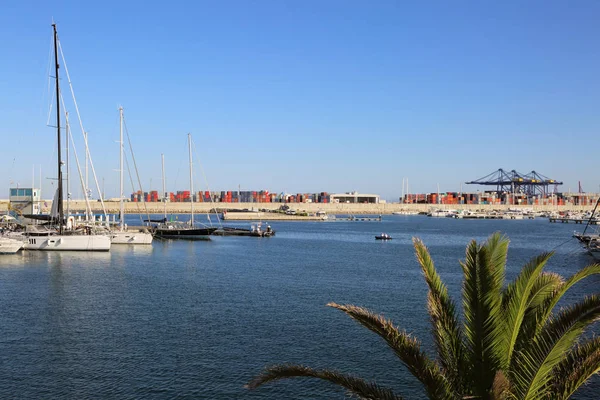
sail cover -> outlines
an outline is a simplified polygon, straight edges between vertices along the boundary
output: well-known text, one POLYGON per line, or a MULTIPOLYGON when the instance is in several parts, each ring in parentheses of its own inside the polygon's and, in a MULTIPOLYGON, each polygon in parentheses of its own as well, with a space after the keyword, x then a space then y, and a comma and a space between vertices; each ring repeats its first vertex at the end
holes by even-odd
POLYGON ((52 219, 58 220, 59 216, 58 210, 58 206, 59 200, 58 202, 59 194, 58 189, 57 189, 54 196, 52 203, 50 215, 52 219))

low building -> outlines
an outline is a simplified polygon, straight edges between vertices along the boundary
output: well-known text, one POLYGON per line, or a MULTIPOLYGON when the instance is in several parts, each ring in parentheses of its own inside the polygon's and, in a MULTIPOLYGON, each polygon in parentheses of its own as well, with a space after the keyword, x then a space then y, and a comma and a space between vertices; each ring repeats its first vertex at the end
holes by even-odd
POLYGON ((9 209, 20 215, 27 214, 40 214, 40 190, 35 188, 10 188, 9 203, 10 201, 9 209))
POLYGON ((380 196, 375 194, 363 194, 356 192, 349 192, 341 194, 330 194, 330 203, 354 203, 358 204, 360 203, 364 204, 365 203, 376 204, 380 203, 380 196))

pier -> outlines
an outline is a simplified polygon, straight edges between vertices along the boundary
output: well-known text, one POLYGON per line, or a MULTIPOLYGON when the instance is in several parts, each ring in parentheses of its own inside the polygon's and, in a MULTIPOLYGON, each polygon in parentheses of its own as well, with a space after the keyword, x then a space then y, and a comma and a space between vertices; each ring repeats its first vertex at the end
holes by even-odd
POLYGON ((600 220, 596 219, 592 219, 592 220, 577 218, 550 217, 548 222, 554 223, 558 222, 565 223, 570 223, 572 222, 576 224, 581 224, 588 223, 588 221, 590 225, 598 225, 600 224, 600 220))

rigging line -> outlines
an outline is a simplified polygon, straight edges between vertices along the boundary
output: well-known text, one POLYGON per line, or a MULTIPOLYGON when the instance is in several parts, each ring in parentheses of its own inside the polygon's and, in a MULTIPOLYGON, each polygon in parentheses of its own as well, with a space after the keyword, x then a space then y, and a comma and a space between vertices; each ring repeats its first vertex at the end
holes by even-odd
MULTIPOLYGON (((70 141, 73 147, 73 151, 76 158, 76 162, 78 171, 80 178, 80 183, 82 188, 84 188, 83 176, 79 164, 79 159, 78 159, 74 141, 71 132, 71 128, 70 130, 69 128, 68 133, 70 137, 70 141)), ((91 205, 87 196, 84 196, 86 204, 86 208, 89 213, 89 215, 92 215, 91 205)), ((64 99, 64 98, 61 91, 60 96, 61 102, 64 110, 66 111, 66 107, 64 99)), ((70 179, 70 176, 67 177, 70 179)))
MULTIPOLYGON (((132 146, 125 119, 123 116, 123 123, 128 142, 131 155, 139 185, 141 191, 143 192, 143 189, 139 175, 139 173, 132 146)), ((144 207, 146 214, 147 218, 150 219, 150 214, 149 214, 146 202, 144 200, 144 207)))
MULTIPOLYGON (((184 161, 184 157, 179 157, 179 161, 180 161, 177 169, 176 176, 174 183, 175 190, 177 190, 177 183, 182 165, 182 164, 184 161)), ((186 142, 185 151, 187 152, 188 149, 187 144, 187 139, 186 137, 186 142)), ((185 154, 185 153, 186 152, 182 153, 185 154)))
MULTIPOLYGON (((127 167, 128 174, 132 188, 132 189, 135 193, 135 187, 133 179, 131 174, 131 170, 129 166, 129 162, 126 154, 124 154, 124 157, 125 163, 127 167)), ((139 217, 140 217, 141 224, 143 225, 142 213, 140 207, 139 202, 135 202, 139 217)), ((125 216, 121 216, 122 219, 125 216)), ((149 216, 148 219, 150 219, 149 216)))
POLYGON ((598 206, 600 203, 600 196, 599 196, 594 208, 587 222, 582 235, 585 235, 585 233, 587 230, 590 224, 590 222, 593 218, 596 210, 598 206))
MULTIPOLYGON (((53 108, 54 101, 50 101, 49 104, 49 108, 48 113, 46 126, 51 126, 50 122, 53 108)), ((52 92, 53 90, 54 92, 56 83, 54 81, 54 85, 52 87, 52 92)), ((50 86, 50 81, 49 84, 50 86)))
MULTIPOLYGON (((206 187, 210 195, 210 187, 203 167, 198 156, 198 151, 197 151, 194 139, 192 137, 192 144, 194 149, 194 153, 197 163, 200 167, 200 169, 206 185, 206 187)), ((211 227, 212 227, 212 221, 210 218, 210 213, 206 210, 206 214, 211 227)), ((217 215, 216 210, 212 196, 210 196, 211 202, 212 206, 213 204, 213 209, 215 209, 215 215, 216 213, 217 215)), ((222 224, 221 219, 217 217, 217 220, 221 228, 223 227, 222 224)))
MULTIPOLYGON (((96 188, 99 194, 99 198, 101 203, 104 216, 108 218, 104 201, 95 170, 88 144, 87 136, 84 129, 81 117, 74 92, 73 86, 67 66, 63 51, 62 46, 59 39, 58 45, 63 63, 69 86, 72 96, 73 101, 76 111, 80 127, 83 135, 86 148, 86 152, 92 172, 96 186, 96 188)), ((88 193, 85 193, 85 196, 88 197, 88 193)))
MULTIPOLYGON (((53 49, 53 35, 51 35, 51 39, 50 41, 49 48, 48 63, 46 71, 47 81, 47 91, 44 96, 43 100, 51 98, 51 90, 53 91, 56 84, 55 80, 51 79, 50 72, 52 63, 53 49), (52 87, 51 89, 51 85, 53 85, 52 87)), ((49 109, 47 121, 46 125, 50 125, 50 121, 53 104, 53 101, 49 101, 49 109)))

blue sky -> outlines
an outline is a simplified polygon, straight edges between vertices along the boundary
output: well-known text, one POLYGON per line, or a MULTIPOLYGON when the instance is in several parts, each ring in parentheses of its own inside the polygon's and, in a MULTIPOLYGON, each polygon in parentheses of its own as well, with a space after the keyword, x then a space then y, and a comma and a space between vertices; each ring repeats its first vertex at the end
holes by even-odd
MULTIPOLYGON (((576 190, 579 180, 586 192, 598 191, 600 183, 597 162, 600 115, 599 55, 598 48, 600 3, 591 1, 421 2, 379 1, 240 1, 141 2, 3 2, 0 15, 3 56, 0 65, 0 136, 4 150, 1 160, 0 199, 12 183, 30 187, 34 165, 37 185, 41 165, 44 196, 49 198, 56 164, 55 130, 46 126, 49 104, 48 77, 52 18, 56 21, 85 129, 89 132, 91 152, 99 180, 104 178, 107 197, 118 194, 118 106, 122 104, 145 190, 160 189, 161 173, 160 153, 165 153, 168 191, 188 188, 187 133, 191 132, 206 181, 196 167, 195 189, 228 190, 269 190, 273 192, 341 192, 353 190, 380 194, 391 201, 401 194, 403 177, 407 177, 413 192, 459 191, 461 182, 478 179, 500 168, 526 173, 534 170, 565 183, 561 190, 576 190)), ((64 77, 61 83, 73 123, 75 114, 64 77)), ((79 155, 83 153, 80 129, 74 129, 79 155)), ((463 185, 463 191, 483 188, 463 185)))

